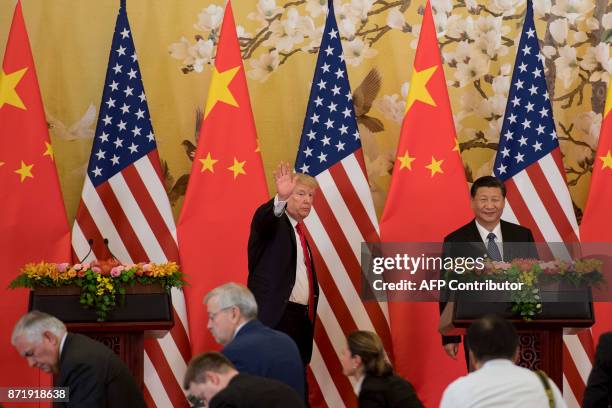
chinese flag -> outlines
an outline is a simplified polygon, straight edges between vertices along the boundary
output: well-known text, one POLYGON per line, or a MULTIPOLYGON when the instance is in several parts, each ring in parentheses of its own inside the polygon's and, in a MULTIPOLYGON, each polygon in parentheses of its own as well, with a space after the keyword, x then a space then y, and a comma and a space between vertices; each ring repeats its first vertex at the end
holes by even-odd
POLYGON ((245 285, 248 276, 247 249, 251 218, 256 208, 269 198, 256 136, 256 132, 231 4, 228 0, 226 8, 202 125, 196 152, 178 226, 179 251, 183 270, 187 275, 189 286, 185 289, 193 354, 219 347, 207 330, 207 319, 203 299, 207 292, 220 285, 232 281, 245 285))
MULTIPOLYGON (((473 216, 470 206, 468 190, 455 132, 430 4, 428 2, 425 9, 419 41, 415 57, 406 110, 397 151, 397 158, 385 207, 380 224, 381 240, 385 242, 442 242, 444 236, 468 222, 473 216)), ((438 303, 413 303, 390 300, 389 309, 396 371, 413 383, 420 397, 426 406, 437 406, 444 388, 454 379, 466 371, 464 355, 459 355, 456 362, 445 354, 438 331, 439 311, 438 303)))
MULTIPOLYGON (((612 242, 612 219, 610 215, 610 205, 612 201, 612 86, 608 86, 607 96, 604 111, 598 146, 595 157, 589 193, 580 227, 580 238, 582 242, 605 243, 605 248, 609 249, 612 242)), ((592 329, 593 337, 596 343, 601 333, 612 330, 612 300, 607 298, 608 302, 595 302, 595 314, 596 322, 592 329)), ((587 243, 584 249, 589 252, 587 243)))
POLYGON ((0 373, 0 387, 11 386, 39 386, 39 371, 27 366, 26 360, 20 357, 11 344, 11 335, 15 322, 27 311, 28 292, 22 289, 12 290, 5 289, 26 263, 43 261, 62 262, 71 260, 69 228, 59 184, 32 55, 19 0, 16 5, 0 75, 0 200, 2 207, 0 214, 0 276, 2 321, 0 332, 0 359, 4 368, 0 373))

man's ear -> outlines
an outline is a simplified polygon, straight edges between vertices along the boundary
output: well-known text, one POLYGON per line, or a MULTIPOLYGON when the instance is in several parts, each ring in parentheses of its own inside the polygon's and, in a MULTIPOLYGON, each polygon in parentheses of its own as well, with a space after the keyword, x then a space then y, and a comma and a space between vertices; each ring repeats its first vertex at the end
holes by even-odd
POLYGON ((519 362, 520 350, 520 346, 517 346, 517 347, 514 354, 513 359, 512 358, 513 363, 517 364, 519 362))
POLYGON ((45 340, 52 344, 52 345, 56 345, 59 344, 60 340, 55 334, 50 331, 44 331, 42 336, 43 338, 43 340, 45 340))
POLYGON ((472 352, 469 352, 469 366, 472 370, 473 371, 478 370, 480 367, 480 365, 472 352))
POLYGON ((215 385, 218 385, 220 380, 220 378, 218 374, 214 372, 208 371, 205 373, 206 382, 209 382, 215 385))

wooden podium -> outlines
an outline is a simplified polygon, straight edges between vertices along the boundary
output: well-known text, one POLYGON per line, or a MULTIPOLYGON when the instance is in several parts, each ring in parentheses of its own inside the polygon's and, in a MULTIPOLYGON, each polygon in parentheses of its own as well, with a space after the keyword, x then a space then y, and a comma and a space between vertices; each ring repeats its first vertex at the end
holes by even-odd
POLYGON ((592 304, 590 300, 590 291, 585 291, 585 301, 549 303, 544 303, 540 314, 531 321, 525 321, 511 311, 511 304, 504 302, 473 302, 457 299, 453 302, 448 302, 440 318, 439 332, 445 335, 464 335, 466 330, 472 322, 486 314, 493 313, 510 320, 516 328, 519 335, 519 358, 518 365, 533 370, 540 369, 544 370, 560 389, 563 389, 563 334, 575 334, 579 331, 593 325, 595 320, 592 304))
POLYGON ((30 292, 29 305, 29 310, 38 310, 53 315, 65 323, 69 331, 86 335, 103 343, 116 353, 129 369, 134 377, 138 385, 143 389, 144 384, 143 375, 144 338, 162 338, 174 325, 171 296, 160 287, 150 286, 132 286, 126 291, 125 302, 121 305, 121 296, 117 296, 117 306, 108 316, 107 322, 97 322, 95 311, 83 308, 79 301, 79 287, 71 287, 35 289, 30 292))

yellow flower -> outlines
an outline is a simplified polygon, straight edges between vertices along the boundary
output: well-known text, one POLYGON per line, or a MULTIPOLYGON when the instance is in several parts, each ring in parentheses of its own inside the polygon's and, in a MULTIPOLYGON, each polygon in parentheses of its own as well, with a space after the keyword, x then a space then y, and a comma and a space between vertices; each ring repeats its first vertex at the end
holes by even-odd
POLYGON ((174 262, 170 262, 163 264, 151 264, 151 277, 163 277, 172 275, 178 271, 178 265, 174 262))

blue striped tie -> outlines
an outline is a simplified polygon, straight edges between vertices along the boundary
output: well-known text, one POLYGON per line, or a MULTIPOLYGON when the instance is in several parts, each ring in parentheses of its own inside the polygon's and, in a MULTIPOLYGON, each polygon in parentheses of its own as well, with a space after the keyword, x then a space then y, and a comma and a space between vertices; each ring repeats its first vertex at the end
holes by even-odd
POLYGON ((498 247, 495 241, 496 237, 495 233, 490 232, 487 236, 488 241, 487 246, 487 248, 490 258, 495 261, 502 261, 502 257, 498 247))

